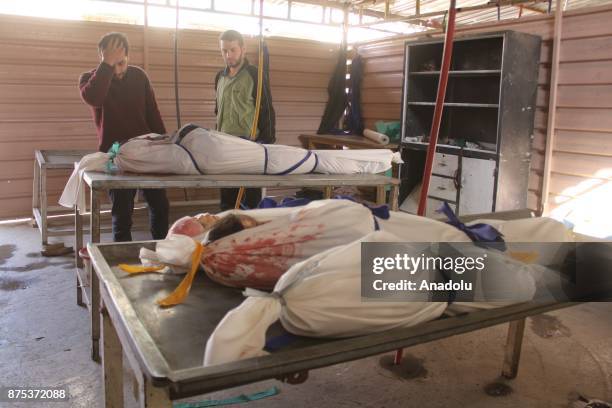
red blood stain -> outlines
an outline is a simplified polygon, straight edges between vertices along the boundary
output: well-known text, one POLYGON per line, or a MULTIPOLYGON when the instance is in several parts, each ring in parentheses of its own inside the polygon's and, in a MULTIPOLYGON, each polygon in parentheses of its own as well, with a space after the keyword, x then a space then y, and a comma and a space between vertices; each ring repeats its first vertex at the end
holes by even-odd
MULTIPOLYGON (((252 287, 260 289, 271 289, 283 273, 294 264, 304 259, 299 245, 316 239, 321 235, 321 231, 300 236, 296 236, 282 231, 268 231, 267 235, 282 236, 278 238, 266 237, 254 238, 248 237, 239 243, 237 239, 231 239, 229 246, 225 240, 219 240, 210 245, 202 258, 202 264, 207 274, 214 280, 225 285, 237 287, 252 287)), ((313 225, 302 225, 301 227, 312 229, 313 225)))

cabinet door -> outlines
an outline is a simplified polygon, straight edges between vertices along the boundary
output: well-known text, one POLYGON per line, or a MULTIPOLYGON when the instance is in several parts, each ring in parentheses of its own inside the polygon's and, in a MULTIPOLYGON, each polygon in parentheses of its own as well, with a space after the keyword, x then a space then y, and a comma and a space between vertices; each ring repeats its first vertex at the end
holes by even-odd
POLYGON ((448 178, 437 177, 432 175, 430 182, 429 191, 428 195, 435 198, 442 199, 446 201, 450 201, 455 202, 457 199, 457 191, 454 183, 454 179, 448 178))
POLYGON ((483 213, 488 213, 494 211, 493 205, 495 174, 495 160, 468 158, 462 157, 461 186, 459 204, 459 215, 483 213))
POLYGON ((458 168, 458 156, 444 153, 436 152, 435 154, 434 161, 432 167, 432 174, 437 175, 441 175, 453 177, 458 168))

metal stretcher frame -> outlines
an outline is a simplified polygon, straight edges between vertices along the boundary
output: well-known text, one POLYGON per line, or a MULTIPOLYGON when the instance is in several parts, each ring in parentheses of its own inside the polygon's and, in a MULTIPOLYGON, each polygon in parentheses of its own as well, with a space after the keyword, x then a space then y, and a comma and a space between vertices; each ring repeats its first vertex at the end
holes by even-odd
MULTIPOLYGON (((92 243, 100 242, 100 192, 112 189, 182 188, 225 188, 248 187, 252 188, 275 187, 325 187, 325 198, 331 197, 333 186, 377 186, 377 204, 385 203, 385 186, 391 186, 389 205, 392 210, 397 210, 399 179, 380 175, 368 174, 333 175, 313 174, 276 176, 270 175, 153 175, 127 174, 109 174, 97 172, 84 172, 84 180, 90 189, 90 239, 92 243)), ((83 263, 78 251, 83 247, 83 220, 78 208, 75 207, 75 249, 77 304, 87 306, 91 313, 92 359, 99 362, 100 323, 98 312, 100 301, 98 278, 94 272, 89 277, 83 276, 83 263), (90 296, 88 297, 84 289, 85 285, 90 285, 90 296)))
POLYGON ((47 170, 59 170, 57 169, 72 171, 74 168, 74 163, 80 161, 83 156, 93 152, 86 150, 35 150, 32 204, 32 211, 34 219, 41 233, 42 246, 48 244, 48 237, 53 236, 70 235, 73 231, 55 231, 49 230, 47 220, 48 212, 60 210, 67 211, 64 207, 48 205, 47 186, 47 170))
POLYGON ((225 312, 243 301, 239 291, 214 284, 205 277, 198 276, 187 301, 167 313, 155 305, 154 300, 173 289, 181 277, 155 274, 128 277, 115 267, 118 263, 136 260, 140 246, 154 247, 155 241, 137 243, 97 244, 88 245, 94 268, 98 276, 103 307, 100 311, 102 328, 104 396, 106 406, 123 407, 123 354, 127 357, 138 383, 140 407, 170 407, 173 400, 272 378, 287 380, 300 372, 305 379, 309 370, 367 357, 508 322, 510 323, 502 371, 503 377, 514 378, 517 374, 526 317, 570 306, 577 303, 526 303, 436 320, 410 328, 396 329, 368 335, 337 340, 307 339, 301 344, 261 357, 208 367, 202 366, 203 344, 225 312), (199 326, 194 319, 204 322, 199 326))
MULTIPOLYGON (((57 211, 60 214, 71 214, 67 208, 56 205, 49 205, 48 201, 47 186, 48 170, 64 170, 71 172, 74 168, 74 164, 82 159, 83 156, 95 152, 90 150, 35 150, 34 170, 33 177, 32 212, 34 221, 39 229, 41 236, 41 245, 48 245, 49 237, 58 236, 74 235, 74 231, 72 227, 64 229, 49 229, 48 220, 48 213, 57 211)), ((206 200, 190 200, 189 205, 205 204, 206 200)), ((170 207, 178 207, 184 205, 183 201, 170 202, 170 207)), ((105 227, 102 229, 105 233, 110 231, 110 227, 105 227)))

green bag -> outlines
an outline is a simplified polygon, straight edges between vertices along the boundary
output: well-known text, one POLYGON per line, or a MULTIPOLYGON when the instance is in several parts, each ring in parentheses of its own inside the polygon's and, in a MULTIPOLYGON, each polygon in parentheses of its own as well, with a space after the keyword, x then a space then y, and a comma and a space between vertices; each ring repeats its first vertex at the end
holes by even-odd
POLYGON ((390 138, 390 142, 399 142, 400 139, 401 123, 400 121, 391 121, 387 122, 383 121, 378 121, 375 123, 376 131, 383 134, 384 134, 390 138))

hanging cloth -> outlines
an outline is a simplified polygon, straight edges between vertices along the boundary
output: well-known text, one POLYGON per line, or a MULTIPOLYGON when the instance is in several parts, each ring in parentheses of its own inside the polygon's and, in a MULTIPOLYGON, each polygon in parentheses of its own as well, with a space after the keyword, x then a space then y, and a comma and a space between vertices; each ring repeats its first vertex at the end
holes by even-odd
POLYGON ((333 133, 334 131, 338 132, 337 125, 347 105, 347 96, 345 92, 346 84, 346 65, 347 55, 346 50, 342 48, 338 54, 338 60, 333 72, 332 76, 328 84, 328 100, 326 106, 317 134, 333 133))

